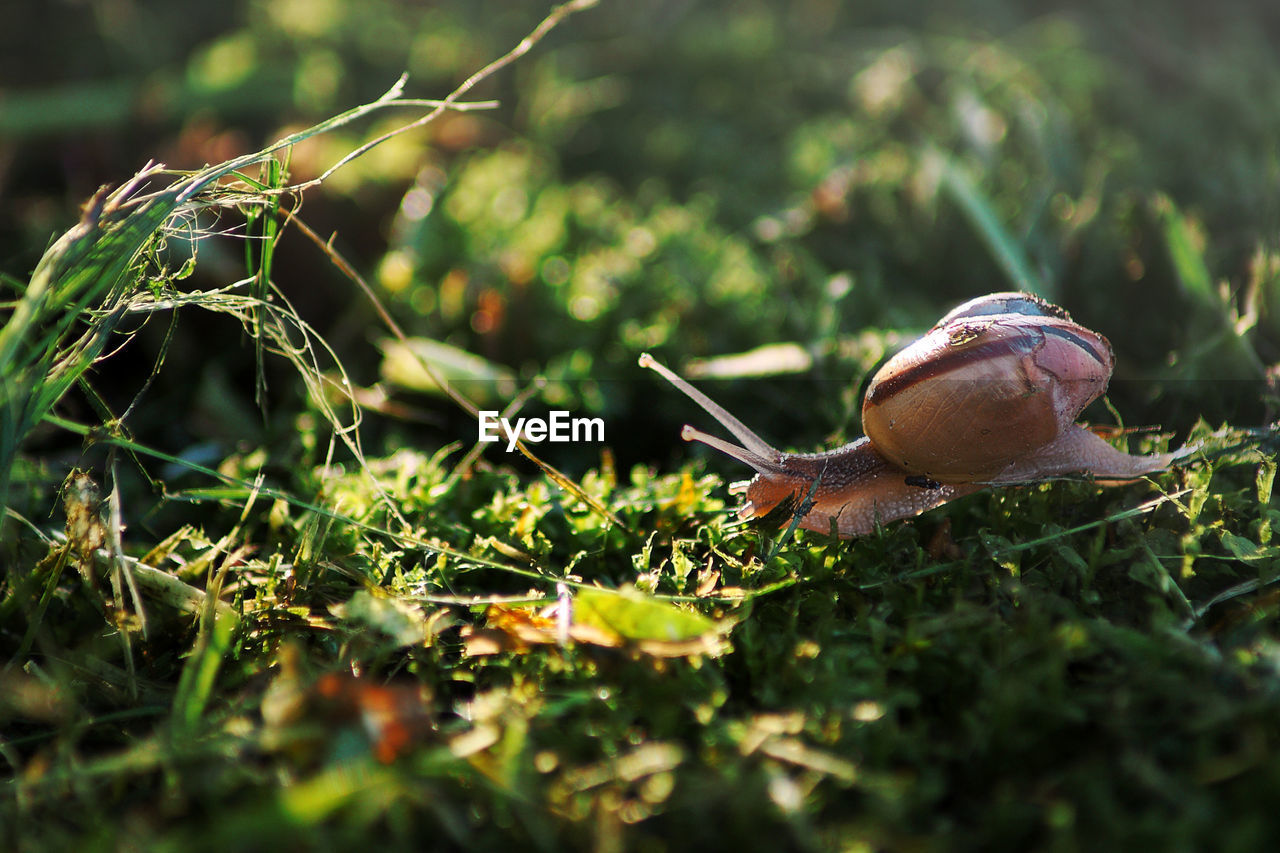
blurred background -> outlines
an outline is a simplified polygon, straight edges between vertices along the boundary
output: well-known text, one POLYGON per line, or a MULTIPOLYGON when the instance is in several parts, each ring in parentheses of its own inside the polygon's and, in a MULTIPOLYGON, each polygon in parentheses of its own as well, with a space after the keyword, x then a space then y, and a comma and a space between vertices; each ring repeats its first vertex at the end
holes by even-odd
MULTIPOLYGON (((807 450, 856 432, 861 386, 878 361, 960 301, 987 292, 1031 285, 1110 338, 1119 355, 1111 399, 1126 422, 1186 431, 1199 417, 1248 427, 1268 419, 1264 377, 1280 354, 1280 10, 1268 1, 1079 0, 1070 4, 1021 0, 731 2, 726 0, 607 1, 572 17, 525 58, 472 94, 503 102, 494 112, 457 114, 379 147, 306 194, 299 215, 365 274, 406 330, 482 357, 491 371, 518 382, 547 378, 539 405, 606 417, 608 440, 623 461, 671 462, 693 452, 677 442, 678 423, 704 416, 636 363, 645 350, 684 370, 697 360, 782 344, 772 357, 727 372, 771 377, 703 386, 778 445, 807 450)), ((177 0, 21 0, 8 6, 0 47, 0 271, 19 288, 51 240, 71 226, 98 185, 122 183, 151 159, 185 170, 224 160, 381 95, 407 70, 411 97, 439 97, 511 47, 549 11, 551 4, 502 0, 246 0, 217 4, 177 0)), ((163 445, 287 441, 296 422, 255 412, 253 345, 232 320, 190 312, 166 345, 167 322, 154 322, 99 370, 94 382, 117 412, 133 400, 165 345, 166 359, 131 426, 166 434, 163 445)), ((430 447, 474 436, 473 426, 446 402, 403 389, 372 309, 322 252, 287 230, 273 271, 277 285, 327 339, 360 385, 391 380, 393 397, 418 415, 378 422, 381 439, 430 447)), ((292 181, 313 177, 369 136, 413 117, 379 112, 368 122, 299 145, 288 164, 292 181)), ((247 275, 243 245, 231 239, 204 241, 188 290, 221 287, 247 275)), ((283 365, 272 365, 271 407, 286 414, 308 405, 283 365)), ((573 469, 599 463, 599 448, 559 448, 548 457, 573 469)))

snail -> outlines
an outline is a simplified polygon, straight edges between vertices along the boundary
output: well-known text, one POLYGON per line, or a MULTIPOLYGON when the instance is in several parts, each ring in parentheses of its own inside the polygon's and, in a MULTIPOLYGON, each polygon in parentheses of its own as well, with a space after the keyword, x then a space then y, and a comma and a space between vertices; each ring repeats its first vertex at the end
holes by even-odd
POLYGON ((863 400, 862 419, 866 436, 836 449, 810 455, 778 452, 711 399, 645 353, 639 365, 653 369, 704 408, 742 443, 736 445, 686 425, 681 432, 683 440, 703 443, 751 466, 758 473, 750 482, 730 490, 746 492, 740 518, 762 517, 785 501, 797 508, 801 528, 848 538, 873 532, 876 525, 907 518, 993 485, 1023 484, 1061 475, 1083 474, 1110 481, 1125 481, 1163 470, 1189 451, 1130 456, 1074 421, 1085 407, 1105 391, 1115 360, 1107 338, 1074 322, 1066 311, 1035 296, 1019 293, 996 293, 973 299, 947 314, 921 338, 889 359, 873 377, 863 400))

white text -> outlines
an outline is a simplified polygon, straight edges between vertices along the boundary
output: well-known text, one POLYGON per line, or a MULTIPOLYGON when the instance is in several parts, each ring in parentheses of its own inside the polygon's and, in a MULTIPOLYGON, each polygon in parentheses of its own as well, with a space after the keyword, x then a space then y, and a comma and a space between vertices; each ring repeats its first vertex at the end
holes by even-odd
POLYGON ((537 417, 519 418, 512 422, 497 411, 480 411, 478 441, 483 442, 499 442, 505 434, 507 441, 506 452, 512 452, 520 439, 533 443, 549 442, 604 442, 604 423, 602 418, 571 417, 569 411, 553 410, 546 419, 537 417))

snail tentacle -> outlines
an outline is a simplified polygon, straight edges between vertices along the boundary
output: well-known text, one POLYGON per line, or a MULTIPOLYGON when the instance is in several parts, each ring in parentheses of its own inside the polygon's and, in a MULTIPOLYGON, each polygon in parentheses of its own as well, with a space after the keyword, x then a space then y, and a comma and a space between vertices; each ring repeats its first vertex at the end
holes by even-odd
POLYGON ((653 369, 702 407, 741 441, 744 447, 759 457, 765 459, 778 456, 778 452, 729 412, 685 380, 657 361, 647 352, 640 356, 639 362, 640 366, 653 369))

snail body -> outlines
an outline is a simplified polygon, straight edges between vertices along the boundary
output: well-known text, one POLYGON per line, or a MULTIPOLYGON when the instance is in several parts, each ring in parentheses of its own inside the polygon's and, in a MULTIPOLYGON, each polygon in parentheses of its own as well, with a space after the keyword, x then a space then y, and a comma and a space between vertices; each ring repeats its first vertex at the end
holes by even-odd
POLYGON ((1102 480, 1128 480, 1167 468, 1181 453, 1131 455, 1118 450, 1075 421, 1082 410, 1105 391, 1115 360, 1107 338, 1074 322, 1063 309, 1024 293, 997 293, 973 299, 946 315, 920 339, 891 358, 873 377, 863 401, 862 418, 866 436, 841 447, 815 454, 786 454, 775 449, 700 391, 645 353, 639 363, 656 371, 714 416, 742 445, 736 445, 686 425, 682 438, 704 443, 753 467, 757 475, 746 485, 741 517, 762 517, 786 500, 801 508, 801 528, 848 537, 870 533, 877 524, 907 518, 991 485, 1032 482, 1066 474, 1086 474, 1102 480))

